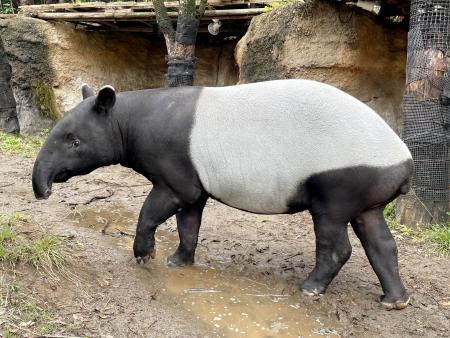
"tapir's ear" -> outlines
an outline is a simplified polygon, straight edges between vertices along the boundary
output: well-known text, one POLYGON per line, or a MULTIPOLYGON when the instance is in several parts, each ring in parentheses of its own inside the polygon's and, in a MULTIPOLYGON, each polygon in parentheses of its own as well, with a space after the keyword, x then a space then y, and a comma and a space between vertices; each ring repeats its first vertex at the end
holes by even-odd
POLYGON ((101 113, 105 113, 109 112, 114 105, 116 100, 116 96, 115 89, 111 86, 105 86, 100 89, 100 90, 95 101, 95 105, 94 107, 97 112, 101 113))
POLYGON ((87 84, 83 84, 82 87, 82 96, 83 100, 94 95, 94 91, 87 84))

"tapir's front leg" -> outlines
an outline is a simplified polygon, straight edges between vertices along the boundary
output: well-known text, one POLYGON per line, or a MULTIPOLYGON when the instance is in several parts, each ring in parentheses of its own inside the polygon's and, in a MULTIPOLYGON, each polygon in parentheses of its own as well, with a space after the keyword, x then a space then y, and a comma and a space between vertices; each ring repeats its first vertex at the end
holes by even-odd
POLYGON ((150 257, 154 258, 155 247, 154 249, 155 243, 154 235, 157 227, 169 218, 174 215, 181 206, 181 202, 168 187, 159 185, 155 185, 146 199, 140 213, 133 247, 135 256, 138 263, 142 262, 146 263, 150 257))
POLYGON ((194 258, 198 240, 198 235, 201 222, 202 213, 208 197, 205 193, 195 203, 184 207, 176 216, 177 220, 177 225, 180 241, 179 245, 175 253, 167 258, 167 265, 182 266, 194 264, 194 258))

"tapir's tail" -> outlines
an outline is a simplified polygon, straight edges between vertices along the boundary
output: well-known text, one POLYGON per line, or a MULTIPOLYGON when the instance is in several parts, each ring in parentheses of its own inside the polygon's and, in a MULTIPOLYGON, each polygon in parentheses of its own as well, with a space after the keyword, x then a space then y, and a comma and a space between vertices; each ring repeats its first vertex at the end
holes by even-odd
POLYGON ((398 194, 407 194, 411 187, 411 181, 414 171, 414 163, 412 158, 406 162, 406 166, 405 167, 406 171, 405 176, 406 177, 402 184, 400 186, 398 190, 398 194))
POLYGON ((380 195, 379 196, 380 198, 377 203, 374 203, 369 209, 377 208, 377 207, 385 205, 391 202, 396 199, 400 195, 407 194, 411 187, 411 180, 414 169, 414 167, 412 159, 401 163, 403 164, 398 165, 396 175, 386 177, 387 181, 388 180, 393 177, 394 181, 390 183, 392 183, 391 188, 380 195))
POLYGON ((411 187, 411 179, 409 178, 407 178, 402 184, 399 188, 398 193, 401 194, 407 194, 411 187))

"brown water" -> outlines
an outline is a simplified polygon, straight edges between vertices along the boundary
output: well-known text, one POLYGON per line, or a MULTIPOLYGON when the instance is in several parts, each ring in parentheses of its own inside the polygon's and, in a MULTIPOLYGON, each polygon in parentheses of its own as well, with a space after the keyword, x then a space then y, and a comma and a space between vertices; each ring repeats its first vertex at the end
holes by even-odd
MULTIPOLYGON (((312 315, 298 305, 298 298, 303 296, 290 292, 293 288, 280 278, 270 277, 253 277, 237 271, 236 267, 221 268, 213 266, 199 265, 181 268, 168 268, 165 263, 167 256, 175 251, 178 244, 178 234, 165 230, 158 230, 156 234, 157 257, 147 264, 148 276, 148 283, 159 287, 164 286, 159 297, 175 297, 175 302, 193 314, 198 320, 208 324, 213 336, 234 337, 299 337, 338 336, 334 328, 337 324, 321 318, 318 314, 312 315)), ((109 209, 81 209, 67 217, 80 226, 100 231, 104 229, 105 233, 114 237, 118 246, 131 251, 137 216, 133 213, 117 207, 109 209)), ((204 255, 200 248, 196 255, 204 255)))

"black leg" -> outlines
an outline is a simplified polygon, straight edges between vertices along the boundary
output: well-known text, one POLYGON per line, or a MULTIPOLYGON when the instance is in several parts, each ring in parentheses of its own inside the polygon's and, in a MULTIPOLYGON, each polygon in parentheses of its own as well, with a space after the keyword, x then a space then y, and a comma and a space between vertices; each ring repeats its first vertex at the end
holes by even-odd
POLYGON ((177 221, 177 225, 180 242, 178 247, 174 254, 168 257, 167 260, 168 265, 177 266, 182 266, 194 264, 195 249, 196 250, 203 209, 209 196, 205 194, 194 204, 186 206, 176 215, 177 221))
POLYGON ((347 230, 347 222, 334 220, 327 216, 317 216, 313 217, 316 240, 316 264, 314 269, 303 283, 301 287, 304 293, 311 295, 323 294, 333 279, 338 273, 341 268, 349 258, 352 250, 349 241, 347 230))
POLYGON ((383 305, 388 309, 402 309, 406 307, 409 301, 409 297, 400 279, 398 267, 397 250, 396 244, 388 228, 383 215, 383 208, 378 208, 367 210, 351 221, 352 226, 363 246, 370 263, 379 279, 384 293, 382 300, 383 305))
POLYGON ((150 257, 154 258, 154 248, 155 244, 154 235, 157 227, 164 222, 170 217, 174 215, 181 206, 180 200, 176 197, 169 188, 162 186, 154 186, 150 193, 146 199, 140 212, 133 249, 138 263, 142 262, 146 263, 150 257))

